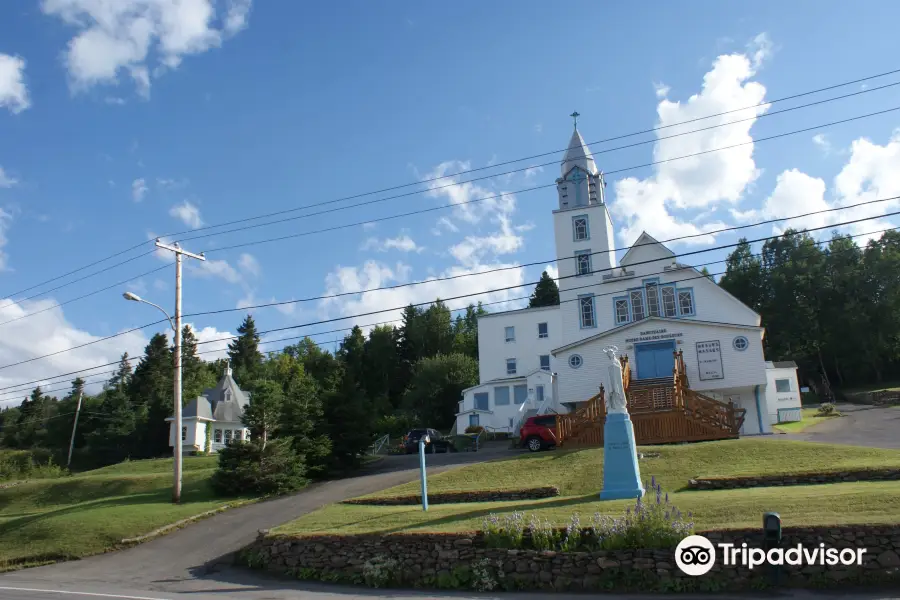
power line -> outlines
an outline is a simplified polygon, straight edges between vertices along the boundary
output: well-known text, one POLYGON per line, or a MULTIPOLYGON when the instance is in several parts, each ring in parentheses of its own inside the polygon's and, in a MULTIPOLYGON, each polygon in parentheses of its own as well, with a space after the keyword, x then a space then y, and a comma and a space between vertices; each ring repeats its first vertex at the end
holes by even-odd
MULTIPOLYGON (((407 306, 419 307, 433 304, 435 301, 427 301, 403 306, 351 315, 309 323, 271 329, 258 332, 260 335, 273 332, 289 330, 314 325, 366 316, 403 309, 407 306)), ((104 364, 50 377, 13 385, 5 388, 0 388, 0 392, 15 387, 22 387, 50 379, 62 377, 119 363, 119 361, 104 364)), ((530 282, 520 285, 466 294, 444 299, 443 300, 450 301, 482 295, 498 291, 504 291, 536 284, 538 282, 530 282)), ((744 243, 755 243, 760 241, 780 238, 809 232, 844 225, 840 223, 833 225, 791 233, 785 233, 754 240, 747 241, 744 243)), ((706 252, 719 249, 736 246, 742 242, 737 242, 739 243, 710 248, 682 254, 675 254, 674 257, 706 252)), ((529 296, 482 303, 485 306, 495 304, 508 303, 528 299, 529 296)), ((886 229, 849 236, 843 236, 851 239, 857 237, 862 237, 895 230, 898 228, 890 228, 886 229)), ((679 280, 674 282, 691 280, 726 274, 726 272, 716 274, 702 275, 683 280, 679 280)), ((585 285, 565 290, 565 292, 588 288, 595 287, 597 283, 590 283, 585 285)), ((617 290, 593 295, 596 297, 603 297, 608 295, 621 294, 621 290, 617 290)), ((643 261, 632 263, 632 266, 649 263, 660 262, 660 259, 652 259, 654 260, 643 261)), ((225 341, 229 338, 222 338, 222 339, 199 342, 196 345, 225 341)), ((597 274, 611 269, 605 268, 603 269, 593 270, 590 274, 597 274)), ((647 276, 670 273, 672 271, 659 271, 659 272, 647 274, 647 276)), ((861 219, 859 221, 881 218, 884 215, 861 219)), ((685 268, 690 268, 695 269, 703 264, 694 266, 685 266, 685 268)), ((725 261, 720 260, 704 264, 714 264, 725 261)), ((817 246, 822 243, 826 243, 828 240, 815 242, 817 246)), ((579 275, 571 275, 557 278, 562 279, 579 275)), ((578 300, 576 298, 564 301, 560 303, 578 300)), ((314 334, 308 334, 306 335, 297 337, 307 337, 314 334)), ((229 339, 235 339, 239 336, 234 336, 229 339)), ((18 391, 20 394, 23 390, 18 391)))
MULTIPOLYGON (((345 201, 455 177, 559 153, 569 149, 562 149, 519 158, 487 166, 457 171, 457 172, 371 191, 276 212, 240 219, 196 229, 166 234, 160 237, 170 237, 207 230, 284 214, 320 205, 345 201)), ((655 132, 751 109, 766 106, 839 88, 899 73, 899 69, 857 79, 767 101, 756 104, 679 122, 602 139, 587 144, 594 145, 655 132)), ((79 272, 141 247, 150 241, 145 241, 84 266, 7 295, 11 297, 79 272)), ((883 85, 788 109, 793 110, 846 98, 890 87, 898 83, 883 85)), ((681 134, 694 133, 712 128, 742 122, 739 120, 681 134)), ((784 110, 751 117, 756 118, 788 112, 784 110)), ((608 149, 596 153, 610 152, 616 149, 608 149)), ((476 180, 452 184, 461 185, 476 180)), ((531 166, 516 170, 518 171, 535 167, 531 166)), ((426 189, 416 193, 430 191, 426 189)), ((650 143, 656 140, 641 143, 650 143)))

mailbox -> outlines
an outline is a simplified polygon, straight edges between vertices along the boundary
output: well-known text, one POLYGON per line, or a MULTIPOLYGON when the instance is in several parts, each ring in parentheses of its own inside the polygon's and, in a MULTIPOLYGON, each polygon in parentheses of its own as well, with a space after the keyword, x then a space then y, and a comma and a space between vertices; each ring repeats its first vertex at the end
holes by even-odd
POLYGON ((777 546, 782 542, 782 525, 780 515, 774 512, 768 512, 763 514, 763 533, 766 546, 770 548, 777 546))

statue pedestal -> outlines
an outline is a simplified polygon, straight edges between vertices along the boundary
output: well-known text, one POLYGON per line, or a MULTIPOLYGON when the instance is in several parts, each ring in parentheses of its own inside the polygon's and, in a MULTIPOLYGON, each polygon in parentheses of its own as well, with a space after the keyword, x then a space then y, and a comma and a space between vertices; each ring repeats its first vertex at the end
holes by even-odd
POLYGON ((628 413, 613 413, 607 415, 604 427, 604 461, 603 488, 600 494, 600 500, 635 499, 644 495, 644 490, 641 481, 632 422, 628 413))

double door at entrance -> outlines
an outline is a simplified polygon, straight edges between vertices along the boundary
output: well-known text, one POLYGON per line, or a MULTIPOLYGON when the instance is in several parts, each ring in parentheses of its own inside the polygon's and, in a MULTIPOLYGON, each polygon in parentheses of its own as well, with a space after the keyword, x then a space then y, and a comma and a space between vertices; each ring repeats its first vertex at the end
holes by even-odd
POLYGON ((637 379, 671 378, 673 376, 674 362, 675 340, 668 341, 654 342, 635 345, 635 358, 637 370, 637 379))

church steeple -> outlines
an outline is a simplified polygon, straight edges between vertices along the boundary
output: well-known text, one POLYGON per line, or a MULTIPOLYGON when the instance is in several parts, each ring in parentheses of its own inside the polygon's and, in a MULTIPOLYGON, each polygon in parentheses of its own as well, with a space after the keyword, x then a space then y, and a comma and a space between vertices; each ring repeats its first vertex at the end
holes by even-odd
POLYGON ((604 203, 605 195, 605 182, 602 174, 598 169, 589 148, 577 128, 577 118, 580 114, 576 112, 571 115, 575 120, 575 127, 562 161, 560 177, 557 181, 560 210, 595 205, 604 203))
POLYGON ((579 131, 575 129, 572 134, 561 164, 561 177, 565 177, 573 167, 578 167, 586 173, 597 175, 598 171, 592 155, 588 147, 579 131))

